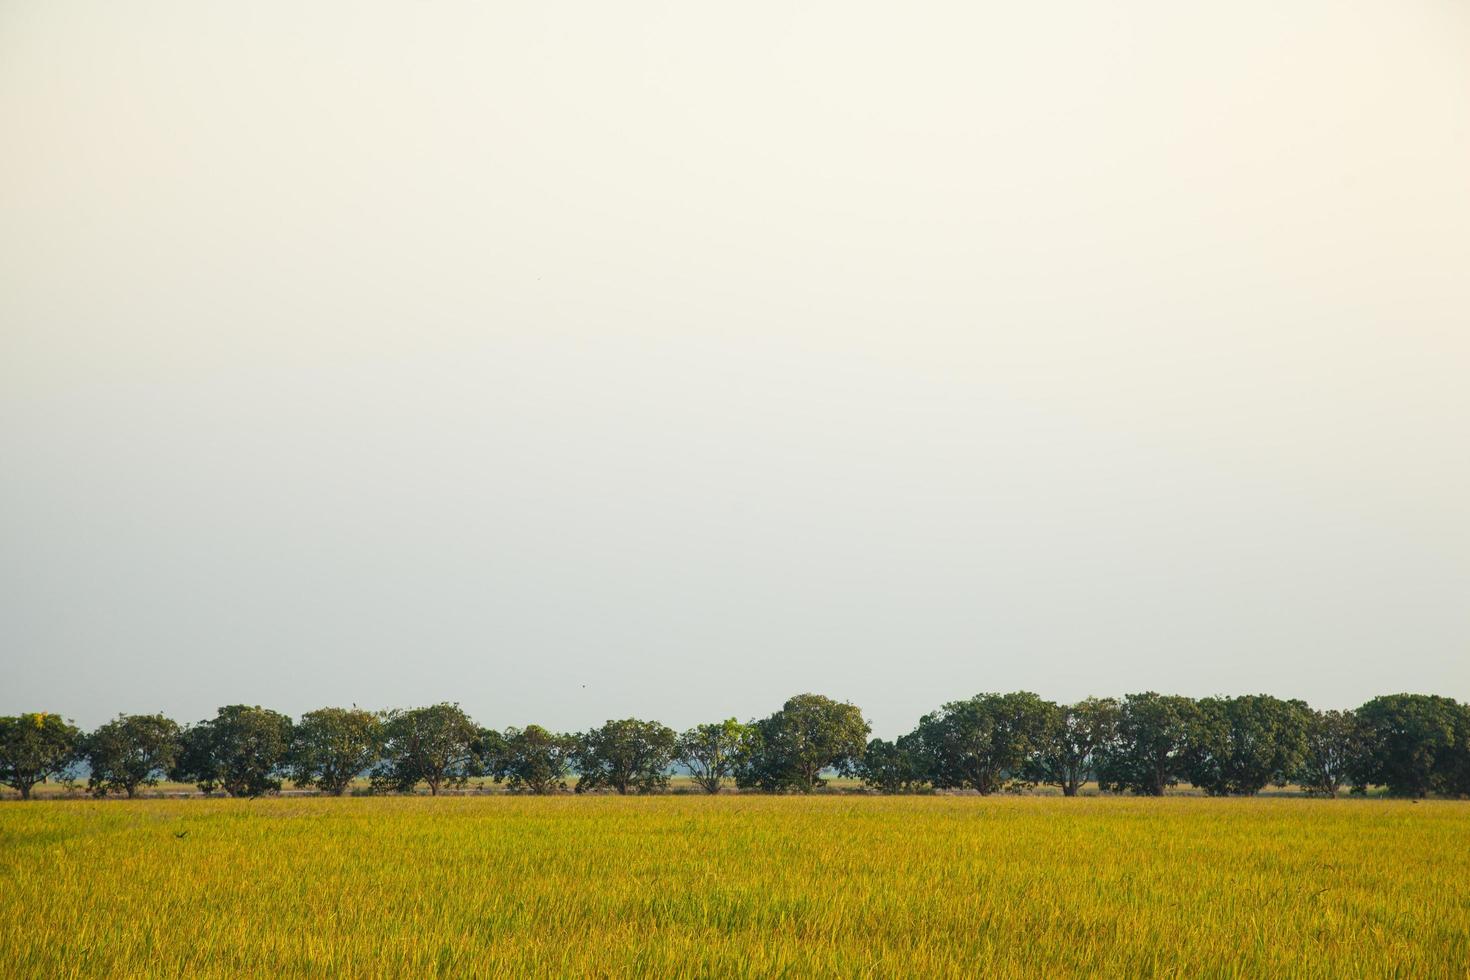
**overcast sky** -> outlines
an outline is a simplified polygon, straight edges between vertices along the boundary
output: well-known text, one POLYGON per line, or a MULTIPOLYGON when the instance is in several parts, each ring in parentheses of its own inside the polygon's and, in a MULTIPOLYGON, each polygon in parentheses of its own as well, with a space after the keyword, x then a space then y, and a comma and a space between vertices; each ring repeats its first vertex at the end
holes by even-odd
POLYGON ((886 736, 943 702, 985 690, 1032 689, 1055 699, 1153 689, 1197 695, 1264 691, 1339 707, 1400 689, 1470 697, 1470 6, 1457 0, 1157 2, 292 2, 6 0, 0 27, 0 712, 52 709, 90 726, 119 711, 163 711, 191 721, 238 700, 296 713, 332 703, 393 707, 456 699, 483 723, 582 728, 610 717, 651 716, 675 725, 766 713, 807 689, 857 702, 886 736))

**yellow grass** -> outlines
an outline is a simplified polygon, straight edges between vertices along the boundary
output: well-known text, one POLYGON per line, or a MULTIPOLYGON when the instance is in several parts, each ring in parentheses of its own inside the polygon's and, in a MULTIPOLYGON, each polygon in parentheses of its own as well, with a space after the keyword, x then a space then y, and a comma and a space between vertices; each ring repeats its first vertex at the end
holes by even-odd
POLYGON ((692 974, 783 975, 1470 976, 1470 804, 1363 801, 1057 798, 667 797, 643 798, 371 798, 7 803, 0 806, 0 970, 11 976, 467 975, 692 974))

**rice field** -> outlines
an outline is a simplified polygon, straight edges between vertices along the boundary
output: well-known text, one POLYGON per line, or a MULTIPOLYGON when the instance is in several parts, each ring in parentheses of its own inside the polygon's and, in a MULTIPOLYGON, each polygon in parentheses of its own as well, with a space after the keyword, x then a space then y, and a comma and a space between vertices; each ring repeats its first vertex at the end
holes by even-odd
POLYGON ((523 798, 495 797, 220 800, 60 801, 0 804, 0 970, 9 976, 566 976, 570 975, 929 976, 1470 976, 1470 803, 1292 799, 659 796, 523 798))

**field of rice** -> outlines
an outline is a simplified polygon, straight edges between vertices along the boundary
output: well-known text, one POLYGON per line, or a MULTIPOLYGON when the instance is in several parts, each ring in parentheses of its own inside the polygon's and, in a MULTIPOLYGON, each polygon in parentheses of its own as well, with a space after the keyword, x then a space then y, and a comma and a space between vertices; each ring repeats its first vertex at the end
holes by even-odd
POLYGON ((0 804, 0 968, 7 976, 654 975, 1351 976, 1470 977, 1470 803, 1284 799, 958 797, 503 797, 64 801, 0 804))

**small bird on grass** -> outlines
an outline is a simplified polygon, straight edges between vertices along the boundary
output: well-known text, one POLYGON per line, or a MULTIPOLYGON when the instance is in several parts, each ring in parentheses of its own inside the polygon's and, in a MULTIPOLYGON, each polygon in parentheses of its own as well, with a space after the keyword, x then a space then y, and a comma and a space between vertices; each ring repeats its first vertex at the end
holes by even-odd
POLYGON ((185 831, 175 832, 173 836, 177 839, 182 840, 188 836, 190 832, 187 830, 183 830, 185 831))

